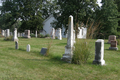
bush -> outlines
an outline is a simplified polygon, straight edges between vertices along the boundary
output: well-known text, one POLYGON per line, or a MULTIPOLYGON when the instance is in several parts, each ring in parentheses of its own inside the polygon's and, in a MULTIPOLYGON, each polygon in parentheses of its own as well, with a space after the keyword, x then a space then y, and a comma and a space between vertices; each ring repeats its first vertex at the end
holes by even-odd
POLYGON ((50 42, 48 42, 47 51, 45 55, 45 56, 49 56, 50 52, 50 48, 51 48, 52 41, 50 42))
POLYGON ((46 37, 42 34, 38 34, 38 38, 43 38, 46 37))
POLYGON ((10 41, 11 41, 13 37, 14 36, 10 36, 8 37, 7 37, 3 40, 10 41))
POLYGON ((50 37, 50 35, 48 34, 46 34, 45 37, 50 37))
POLYGON ((35 34, 30 34, 31 37, 35 37, 35 34))
POLYGON ((120 39, 117 39, 117 44, 120 45, 120 39))
POLYGON ((90 53, 90 47, 88 43, 87 42, 86 43, 84 39, 84 41, 82 40, 83 41, 77 40, 76 41, 75 45, 74 43, 75 49, 73 50, 73 54, 72 63, 79 64, 81 64, 86 63, 89 57, 90 53))

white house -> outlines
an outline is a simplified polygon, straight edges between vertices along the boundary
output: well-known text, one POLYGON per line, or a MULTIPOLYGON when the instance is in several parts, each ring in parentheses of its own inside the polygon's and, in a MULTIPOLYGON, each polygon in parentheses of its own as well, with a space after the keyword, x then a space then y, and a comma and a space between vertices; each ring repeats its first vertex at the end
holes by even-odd
MULTIPOLYGON (((43 23, 43 31, 39 33, 44 35, 48 34, 51 35, 52 33, 52 28, 53 28, 51 24, 52 22, 56 21, 56 20, 53 15, 50 15, 43 23)), ((64 33, 65 29, 62 25, 62 30, 61 31, 62 37, 65 37, 64 33)))

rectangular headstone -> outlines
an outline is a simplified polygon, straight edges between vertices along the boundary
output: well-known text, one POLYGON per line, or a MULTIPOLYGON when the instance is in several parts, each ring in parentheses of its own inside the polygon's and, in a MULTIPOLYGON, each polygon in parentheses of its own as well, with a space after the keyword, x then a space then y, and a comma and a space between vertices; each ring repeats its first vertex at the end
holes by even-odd
POLYGON ((108 48, 111 50, 118 50, 117 45, 117 41, 113 40, 111 40, 111 46, 108 48))
POLYGON ((114 35, 110 35, 108 41, 108 43, 111 43, 111 40, 115 40, 116 42, 116 36, 114 35))
POLYGON ((25 32, 24 37, 27 38, 31 38, 30 35, 30 30, 25 30, 25 32))
POLYGON ((17 28, 15 28, 14 31, 13 41, 18 41, 17 32, 17 28))
POLYGON ((94 59, 93 64, 96 64, 105 65, 105 60, 103 59, 104 57, 104 40, 100 39, 98 39, 95 43, 95 61, 94 59))

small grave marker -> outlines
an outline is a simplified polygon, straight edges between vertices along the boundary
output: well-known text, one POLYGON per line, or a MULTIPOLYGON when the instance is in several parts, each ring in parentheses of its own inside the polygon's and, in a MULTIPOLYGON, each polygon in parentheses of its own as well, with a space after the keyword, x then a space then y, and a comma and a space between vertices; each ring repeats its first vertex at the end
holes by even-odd
POLYGON ((30 52, 30 45, 28 43, 26 51, 29 52, 30 52))
POLYGON ((45 55, 47 51, 47 48, 42 48, 40 52, 40 54, 45 55))

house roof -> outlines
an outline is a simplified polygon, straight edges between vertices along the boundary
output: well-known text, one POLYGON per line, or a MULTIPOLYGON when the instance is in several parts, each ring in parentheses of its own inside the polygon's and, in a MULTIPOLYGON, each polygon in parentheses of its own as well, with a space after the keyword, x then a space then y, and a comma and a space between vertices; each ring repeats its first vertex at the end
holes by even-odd
POLYGON ((52 17, 54 17, 52 13, 47 19, 43 21, 43 24, 47 21, 52 17))

